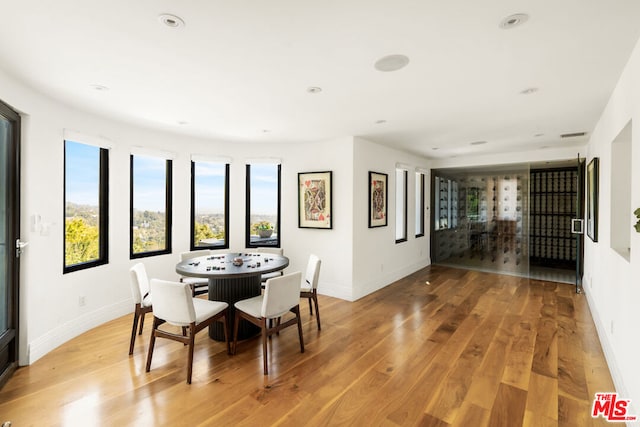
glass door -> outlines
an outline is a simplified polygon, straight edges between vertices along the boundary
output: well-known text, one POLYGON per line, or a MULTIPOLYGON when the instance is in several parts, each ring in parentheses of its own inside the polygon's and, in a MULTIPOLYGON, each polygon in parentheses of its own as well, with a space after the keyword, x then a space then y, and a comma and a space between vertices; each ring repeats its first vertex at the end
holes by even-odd
POLYGON ((20 120, 17 113, 0 101, 0 387, 4 384, 15 369, 18 361, 18 335, 17 331, 18 321, 18 273, 19 263, 17 258, 20 252, 16 249, 19 243, 19 138, 20 120))
MULTIPOLYGON (((581 293, 582 289, 582 280, 584 269, 584 236, 586 221, 574 233, 575 236, 577 252, 576 263, 575 267, 576 271, 575 285, 576 293, 581 293)), ((578 157, 577 176, 576 213, 575 218, 581 221, 584 217, 585 179, 585 160, 578 157)))

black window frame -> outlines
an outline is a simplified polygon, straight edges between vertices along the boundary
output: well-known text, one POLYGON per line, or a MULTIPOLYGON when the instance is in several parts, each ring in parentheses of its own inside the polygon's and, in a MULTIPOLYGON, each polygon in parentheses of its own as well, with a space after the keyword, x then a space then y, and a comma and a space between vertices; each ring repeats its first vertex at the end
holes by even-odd
POLYGON ((277 164, 277 176, 278 180, 277 191, 277 219, 276 223, 277 235, 277 241, 275 245, 258 244, 252 243, 250 238, 251 234, 251 163, 246 164, 246 207, 245 230, 245 248, 271 247, 280 248, 282 240, 281 237, 281 164, 277 164))
POLYGON ((67 175, 66 171, 67 161, 67 142, 83 144, 81 141, 75 141, 64 139, 63 181, 63 274, 69 273, 108 264, 109 262, 109 156, 109 148, 98 147, 100 151, 99 162, 99 206, 99 219, 98 223, 99 229, 99 252, 100 256, 95 260, 66 266, 66 204, 67 198, 66 191, 67 175))
MULTIPOLYGON (((133 233, 134 217, 134 189, 135 185, 134 180, 134 154, 130 154, 130 226, 129 224, 130 235, 129 249, 130 253, 130 259, 137 259, 160 255, 169 254, 172 252, 172 180, 172 159, 165 159, 166 163, 166 171, 165 175, 166 179, 165 190, 166 198, 165 196, 166 203, 165 207, 166 215, 166 223, 165 236, 166 248, 162 250, 136 253, 133 252, 134 232, 133 233)), ((144 154, 139 156, 144 157, 144 154)))
MULTIPOLYGON (((419 225, 419 232, 415 234, 415 238, 425 237, 425 172, 415 172, 420 177, 416 184, 417 185, 416 192, 417 195, 419 189, 420 201, 416 200, 416 203, 420 203, 418 207, 419 209, 419 218, 416 218, 416 225, 419 225)), ((415 210, 418 211, 418 209, 415 210)))
MULTIPOLYGON (((230 164, 225 162, 225 181, 224 188, 225 192, 224 203, 224 211, 225 243, 222 245, 218 245, 196 246, 195 237, 195 175, 195 169, 196 161, 191 160, 191 208, 190 231, 190 250, 224 249, 228 249, 230 240, 229 231, 229 192, 230 186, 229 182, 230 174, 230 164)), ((208 162, 212 164, 216 162, 208 162)))
MULTIPOLYGON (((404 195, 403 206, 403 237, 395 240, 396 244, 408 241, 408 170, 400 168, 396 168, 396 181, 398 177, 398 171, 401 171, 403 176, 403 191, 404 195)), ((396 213, 397 215, 397 204, 398 194, 396 190, 396 213)), ((397 191, 397 181, 396 183, 396 189, 397 191)), ((396 227, 397 225, 397 219, 396 221, 396 227)), ((396 231, 397 234, 397 228, 396 231)))

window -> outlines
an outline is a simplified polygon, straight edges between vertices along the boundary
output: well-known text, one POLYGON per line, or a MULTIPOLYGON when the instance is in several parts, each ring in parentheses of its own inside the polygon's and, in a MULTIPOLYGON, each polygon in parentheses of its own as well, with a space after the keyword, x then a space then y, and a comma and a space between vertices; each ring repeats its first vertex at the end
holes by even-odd
POLYGON ((424 195, 424 189, 425 177, 424 173, 416 172, 415 177, 415 222, 415 237, 423 237, 425 232, 424 227, 425 210, 424 195))
POLYGON ((466 208, 466 215, 469 220, 476 222, 481 220, 480 211, 480 197, 479 199, 480 189, 477 187, 470 187, 467 189, 466 208))
POLYGON ((457 228, 458 214, 458 184, 456 181, 442 177, 434 176, 434 225, 434 230, 440 230, 453 228, 457 228))
POLYGON ((65 221, 64 256, 63 274, 108 263, 108 149, 67 140, 65 140, 64 153, 64 211, 65 221))
POLYGON ((229 214, 228 208, 229 192, 229 164, 199 161, 191 161, 191 190, 192 194, 191 201, 191 250, 202 248, 229 248, 228 236, 229 214))
POLYGON ((408 174, 407 170, 401 169, 396 169, 396 243, 404 242, 407 241, 407 188, 408 174))
POLYGON ((255 163, 246 165, 246 210, 247 214, 246 223, 246 248, 265 246, 280 247, 280 186, 281 168, 280 164, 255 163))
POLYGON ((171 233, 172 217, 171 213, 172 197, 172 161, 163 158, 135 155, 131 155, 130 160, 131 175, 130 236, 130 258, 137 258, 169 253, 171 252, 171 233))

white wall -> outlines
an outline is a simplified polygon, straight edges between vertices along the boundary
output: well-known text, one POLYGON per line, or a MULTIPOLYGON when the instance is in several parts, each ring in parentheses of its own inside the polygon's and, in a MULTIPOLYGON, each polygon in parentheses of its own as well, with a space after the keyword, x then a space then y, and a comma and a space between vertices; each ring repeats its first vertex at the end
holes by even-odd
MULTIPOLYGON (((353 220, 354 226, 353 299, 357 299, 381 288, 394 281, 430 264, 428 231, 423 237, 415 238, 415 168, 427 169, 429 165, 428 160, 370 142, 361 138, 355 138, 354 186, 354 199, 353 220), (389 191, 387 208, 388 218, 387 227, 368 228, 368 199, 369 195, 368 176, 369 171, 388 174, 387 186, 389 191), (395 171, 397 162, 409 167, 408 186, 408 241, 395 244, 395 171)), ((425 201, 428 206, 430 177, 426 173, 425 182, 425 201)), ((429 230, 429 211, 425 209, 425 230, 429 230)))
MULTIPOLYGON (((585 238, 585 266, 584 287, 598 331, 617 390, 624 398, 631 399, 635 408, 631 413, 640 414, 640 365, 638 361, 638 330, 640 326, 640 311, 638 307, 640 299, 640 234, 631 229, 630 244, 630 261, 624 258, 611 248, 611 208, 617 208, 616 195, 612 193, 611 181, 612 171, 619 167, 611 161, 611 144, 630 121, 634 124, 640 123, 640 43, 635 49, 590 139, 588 147, 588 162, 594 157, 600 157, 599 230, 598 243, 585 238)), ((640 133, 637 126, 633 126, 631 154, 632 158, 631 185, 631 208, 628 213, 630 228, 632 211, 640 206, 640 133)))
MULTIPOLYGON (((405 250, 402 255, 396 255, 392 224, 383 231, 391 237, 383 243, 377 240, 355 241, 354 224, 366 226, 366 170, 380 168, 371 156, 363 156, 355 168, 355 144, 353 136, 306 144, 244 143, 206 140, 146 129, 73 109, 34 91, 0 71, 0 91, 3 100, 22 114, 21 205, 21 239, 31 242, 21 261, 20 306, 20 365, 32 363, 59 345, 87 330, 112 319, 133 311, 127 270, 136 262, 129 259, 129 156, 133 147, 170 152, 173 157, 173 253, 142 259, 151 277, 176 279, 175 266, 179 253, 189 249, 190 155, 199 154, 231 158, 230 177, 230 247, 236 251, 244 248, 245 196, 245 165, 248 158, 275 157, 282 161, 282 207, 281 230, 282 245, 291 262, 287 271, 304 270, 309 254, 313 252, 322 259, 319 293, 352 300, 389 283, 400 274, 429 261, 419 262, 405 250), (104 138, 110 148, 109 264, 63 275, 63 134, 65 128, 92 138, 104 138), (333 230, 298 229, 297 173, 333 170, 333 230), (378 245, 377 257, 388 251, 390 274, 372 279, 362 274, 366 260, 359 262, 358 287, 354 277, 354 252, 368 250, 370 244, 378 245), (47 232, 31 231, 29 218, 39 214, 47 232), (362 184, 354 189, 354 183, 360 179, 362 184), (86 305, 79 305, 81 296, 86 305)), ((411 156, 383 148, 380 154, 386 156, 383 169, 392 175, 395 159, 410 162, 411 156)))

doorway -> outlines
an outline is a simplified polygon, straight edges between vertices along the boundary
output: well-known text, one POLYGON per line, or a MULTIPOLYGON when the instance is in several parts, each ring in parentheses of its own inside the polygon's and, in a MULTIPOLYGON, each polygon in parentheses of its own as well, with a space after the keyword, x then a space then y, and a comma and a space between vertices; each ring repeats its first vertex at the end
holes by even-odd
POLYGON ((436 264, 480 270, 573 284, 581 287, 583 235, 575 234, 574 219, 583 218, 584 178, 583 161, 568 160, 538 164, 518 164, 464 168, 433 169, 432 173, 431 202, 431 261, 436 264))
POLYGON ((568 166, 561 164, 554 167, 548 164, 543 167, 532 166, 530 180, 530 272, 532 278, 568 283, 574 283, 576 279, 576 269, 581 258, 580 253, 581 246, 576 234, 572 233, 572 219, 581 217, 581 188, 579 168, 576 164, 568 166))
POLYGON ((19 242, 19 173, 20 116, 7 105, 0 101, 0 387, 6 382, 18 365, 18 327, 19 251, 15 248, 19 242))

